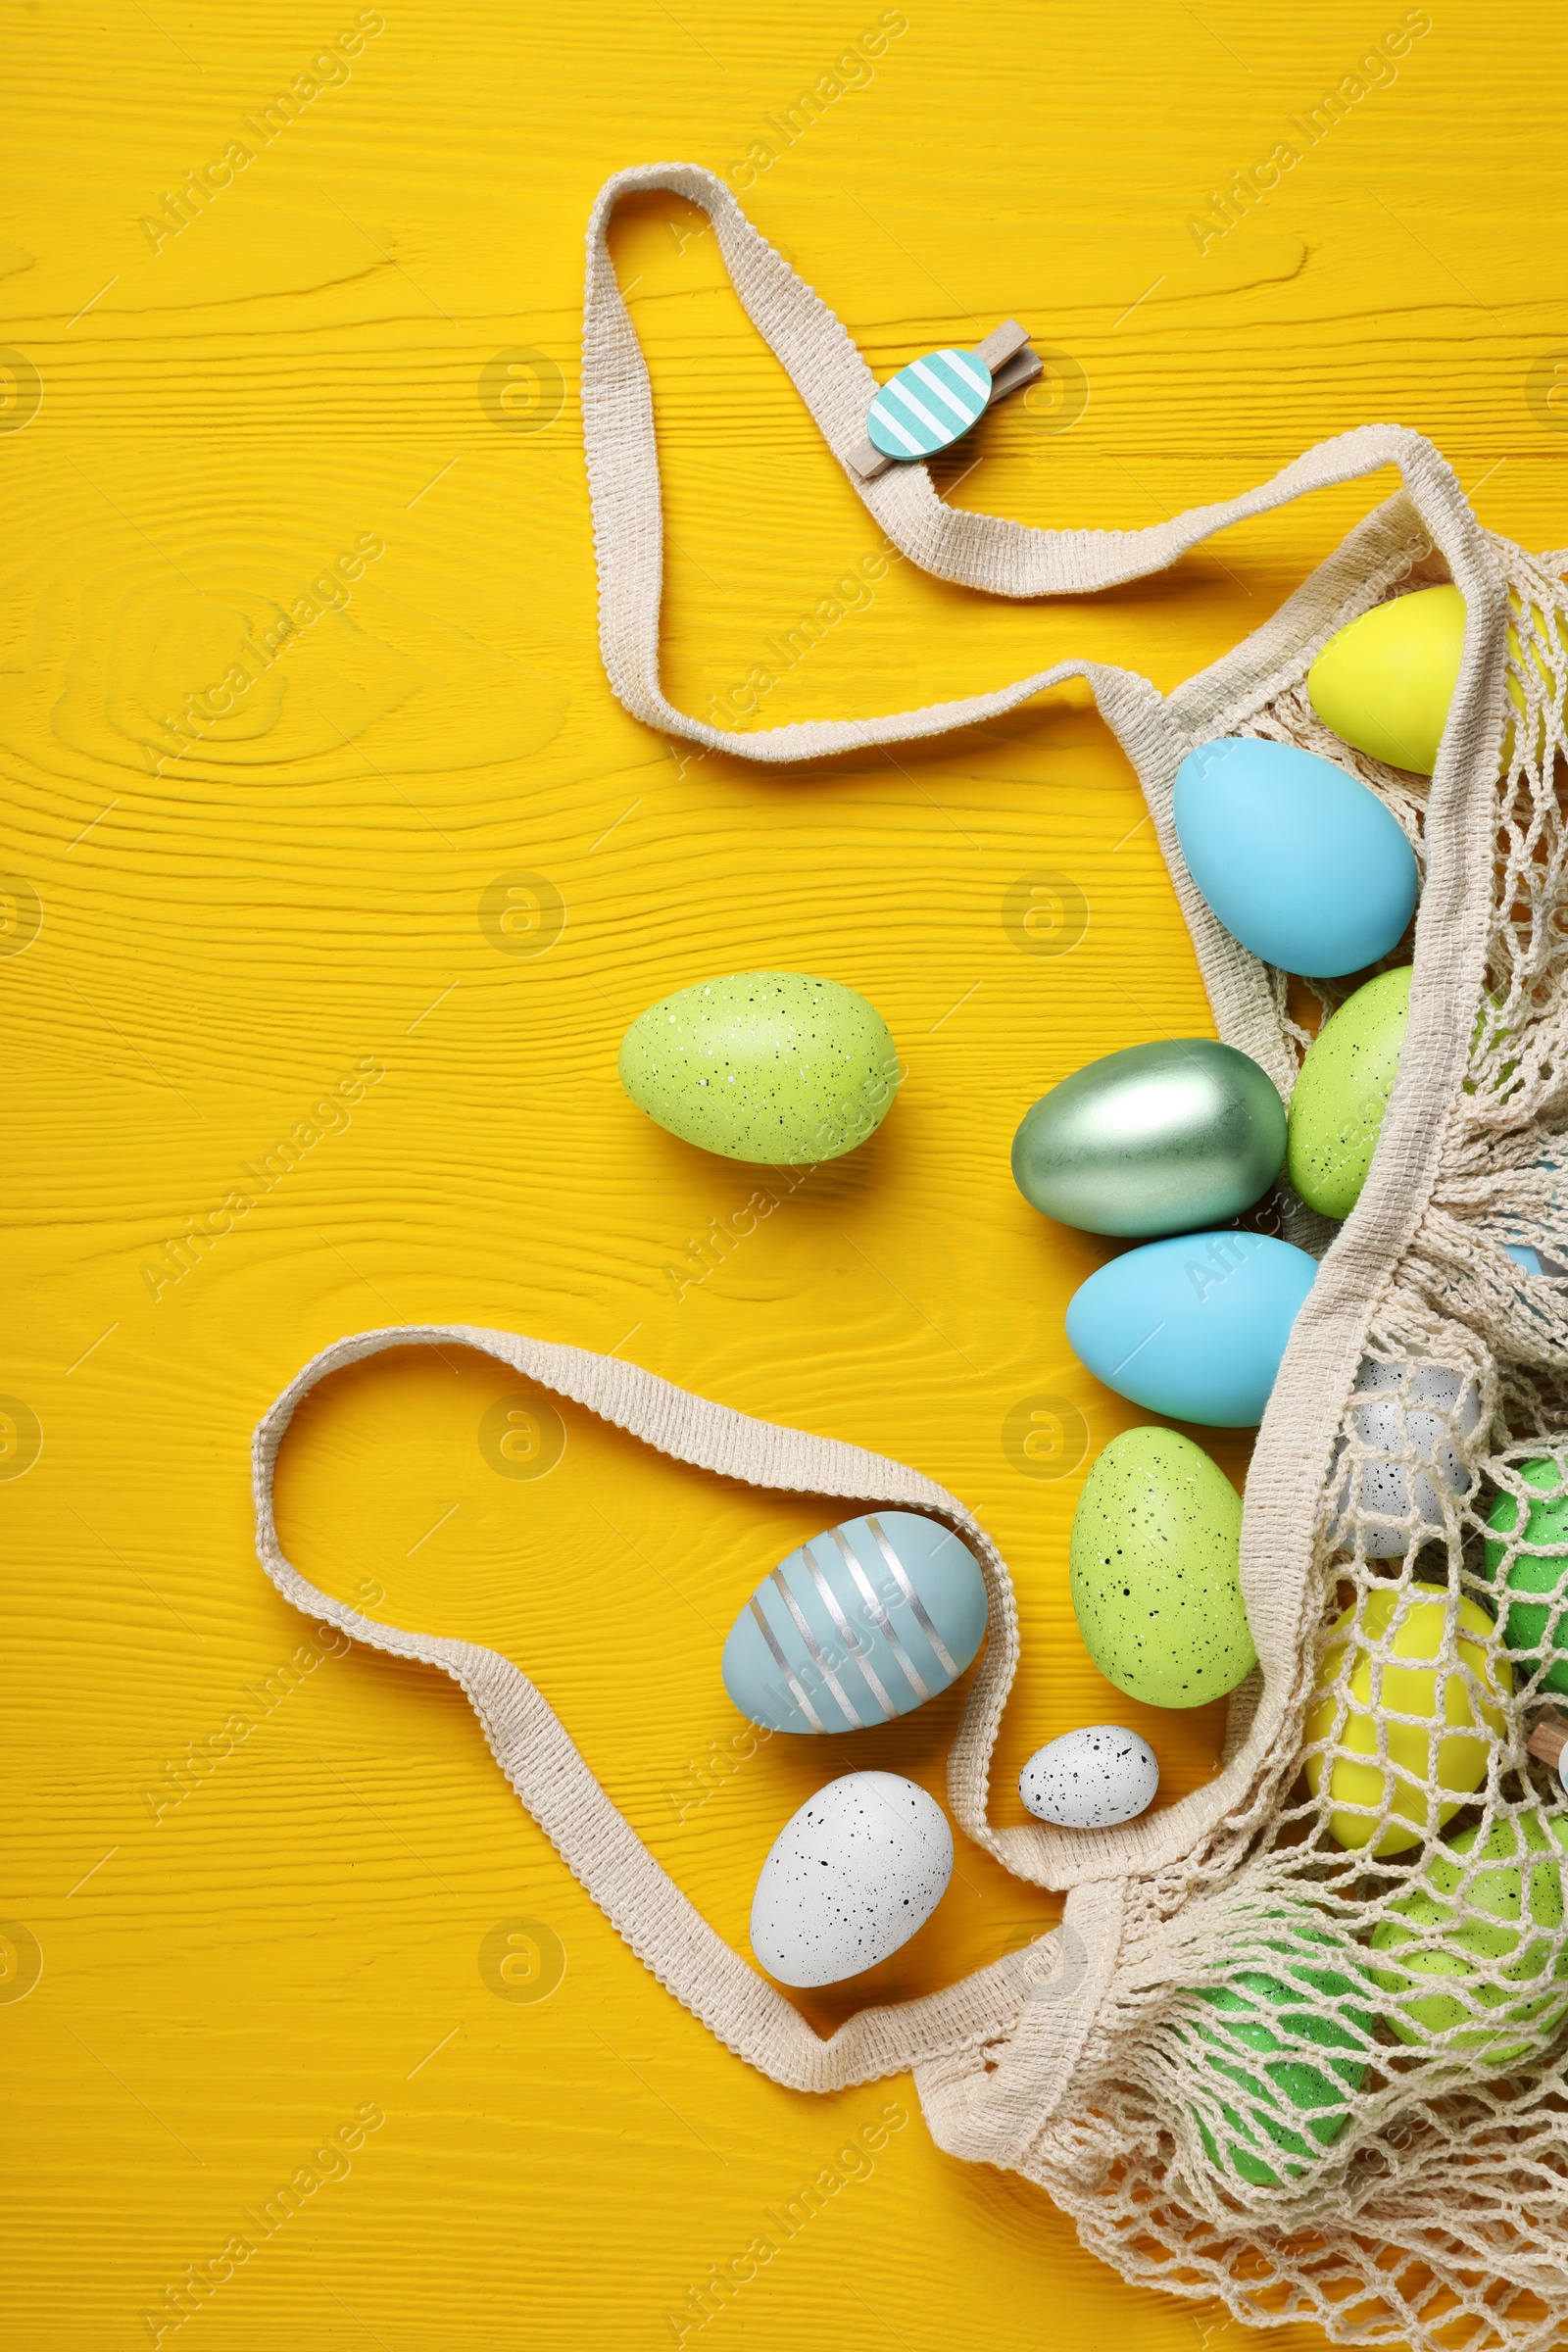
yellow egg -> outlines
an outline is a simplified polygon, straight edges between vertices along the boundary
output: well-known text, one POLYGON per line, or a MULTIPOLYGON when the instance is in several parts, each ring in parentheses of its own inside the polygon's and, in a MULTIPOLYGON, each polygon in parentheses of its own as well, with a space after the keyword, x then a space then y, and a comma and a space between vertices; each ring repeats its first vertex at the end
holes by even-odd
POLYGON ((1500 1699, 1512 1690, 1512 1666, 1484 1645, 1494 1629, 1485 1609, 1466 1596, 1458 1604, 1458 1658, 1492 1698, 1482 1698, 1478 1725, 1465 1676, 1455 1667, 1435 1664, 1444 1645, 1447 1595, 1439 1588, 1407 1590, 1392 1583, 1366 1593, 1358 1615, 1353 1605, 1337 1620, 1318 1671, 1318 1698, 1305 1724, 1305 1742, 1334 1741, 1334 1746, 1309 1758, 1305 1771, 1313 1795, 1322 1794, 1326 1778, 1333 1835, 1342 1845, 1390 1855, 1417 1843, 1427 1834, 1434 1736, 1436 1740, 1437 1822, 1446 1822, 1486 1779, 1491 1746, 1505 1734, 1500 1699), (1380 1835, 1374 1817, 1386 1804, 1392 1817, 1380 1835), (1379 1758, 1380 1733, 1387 1739, 1387 1763, 1379 1758), (1346 1720, 1339 1722, 1342 1684, 1346 1720), (1353 1642, 1348 1676, 1345 1654, 1353 1642))
MULTIPOLYGON (((1374 608, 1333 637, 1310 668, 1306 686, 1316 715, 1347 743, 1368 755, 1411 772, 1432 774, 1460 664, 1465 610, 1459 591, 1450 585, 1416 591, 1374 608)), ((1536 630, 1553 635, 1561 661, 1565 657, 1560 617, 1532 608, 1536 630)), ((1557 686, 1539 641, 1531 653, 1549 697, 1556 698, 1557 686)), ((1512 676, 1507 689, 1517 710, 1525 710, 1524 696, 1512 676)), ((1505 730, 1502 757, 1504 769, 1512 757, 1512 725, 1505 730)), ((1510 628, 1507 642, 1515 660, 1521 659, 1518 635, 1510 628)))

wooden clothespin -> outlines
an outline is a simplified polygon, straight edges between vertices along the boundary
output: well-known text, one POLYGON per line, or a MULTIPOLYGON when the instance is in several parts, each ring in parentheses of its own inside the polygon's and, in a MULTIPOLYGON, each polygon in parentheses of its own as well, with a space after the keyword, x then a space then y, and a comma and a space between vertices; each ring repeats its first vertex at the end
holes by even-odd
POLYGON ((868 412, 866 438, 850 454, 849 464, 864 479, 874 479, 895 464, 922 461, 958 440, 990 406, 1040 377, 1044 364, 1030 346, 1025 328, 1007 319, 971 351, 948 348, 924 356, 900 370, 878 393, 868 412))
POLYGON ((1528 1752, 1552 1768, 1560 1769, 1564 1749, 1568 1744, 1568 1721, 1555 1711, 1548 1711, 1538 1719, 1531 1732, 1527 1744, 1528 1752))

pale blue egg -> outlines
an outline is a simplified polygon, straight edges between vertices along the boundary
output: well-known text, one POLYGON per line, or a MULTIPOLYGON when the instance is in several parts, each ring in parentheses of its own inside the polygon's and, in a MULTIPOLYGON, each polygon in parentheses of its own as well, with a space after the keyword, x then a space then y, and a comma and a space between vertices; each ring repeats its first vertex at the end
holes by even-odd
POLYGON ((1317 1274, 1316 1263, 1306 1252, 1277 1239, 1233 1230, 1163 1240, 1127 1252, 1099 1269, 1076 1293, 1066 1311, 1066 1337, 1087 1369, 1118 1395, 1170 1418, 1222 1427, 1252 1427, 1261 1420, 1295 1319, 1317 1274))
POLYGON ((1233 737, 1204 745, 1183 760, 1174 785, 1174 822, 1184 858, 1200 894, 1232 936, 1264 961, 1297 973, 1320 977, 1347 974, 1378 960, 1397 945, 1415 908, 1419 877, 1412 848, 1396 820, 1372 792, 1334 762, 1297 748, 1265 740, 1233 737))
POLYGON ((749 1719, 773 1731, 798 1734, 858 1730, 904 1715, 948 1689, 974 1659, 986 1630, 987 1596, 981 1569, 967 1546, 939 1521, 891 1509, 856 1519, 817 1535, 784 1560, 757 1590, 726 1639, 720 1672, 732 1701, 749 1719))
MULTIPOLYGON (((1503 1243, 1506 1253, 1531 1276, 1560 1278, 1568 1273, 1568 1265, 1555 1255, 1544 1252, 1532 1245, 1503 1243)), ((1559 1158, 1549 1155, 1536 1159, 1535 1168, 1554 1175, 1560 1173, 1563 1163, 1559 1158)), ((1560 1189, 1554 1195, 1552 1204, 1554 1218, 1561 1216, 1563 1204, 1560 1189)))

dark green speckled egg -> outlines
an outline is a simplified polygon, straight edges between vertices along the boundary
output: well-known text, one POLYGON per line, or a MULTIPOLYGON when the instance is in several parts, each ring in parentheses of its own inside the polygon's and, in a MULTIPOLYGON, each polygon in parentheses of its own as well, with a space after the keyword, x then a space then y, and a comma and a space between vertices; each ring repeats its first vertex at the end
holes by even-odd
POLYGON ((897 1049, 883 1019, 862 996, 835 981, 792 972, 748 972, 699 983, 666 998, 646 1010, 627 1030, 618 1058, 621 1081, 630 1099, 661 1126, 688 1143, 737 1160, 771 1165, 812 1164, 840 1156, 867 1139, 887 1114, 902 1074, 897 1049))

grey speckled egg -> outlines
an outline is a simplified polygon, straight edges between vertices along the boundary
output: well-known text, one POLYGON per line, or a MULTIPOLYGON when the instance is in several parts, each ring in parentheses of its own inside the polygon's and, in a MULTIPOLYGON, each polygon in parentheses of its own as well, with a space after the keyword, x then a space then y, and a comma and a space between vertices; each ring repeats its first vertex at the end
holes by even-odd
MULTIPOLYGON (((1418 1543, 1426 1529, 1441 1530, 1444 1525, 1443 1489, 1461 1501, 1476 1482, 1454 1444, 1455 1435, 1470 1437, 1482 1417, 1478 1387, 1456 1370, 1436 1364, 1415 1365, 1406 1374, 1396 1365, 1363 1357, 1354 1385, 1356 1397, 1367 1396, 1377 1400, 1352 1403, 1349 1415, 1359 1441, 1369 1450, 1359 1476, 1362 1549, 1368 1558, 1402 1556, 1410 1545, 1411 1485, 1405 1464, 1414 1461, 1413 1501, 1424 1527, 1415 1530, 1418 1543)), ((1338 1517, 1329 1531, 1331 1544, 1352 1548, 1356 1532, 1351 1516, 1338 1517)), ((1351 1513, 1351 1477, 1345 1476, 1335 1504, 1339 1514, 1351 1513)))
POLYGON ((1099 1725, 1065 1734, 1035 1752, 1020 1774, 1019 1792, 1026 1809, 1039 1819, 1071 1829, 1101 1829, 1131 1821, 1146 1810, 1158 1789, 1158 1758, 1139 1735, 1112 1725, 1099 1725))
POLYGON ((804 1989, 843 1982, 876 1965, 906 1942, 929 1918, 949 1885, 954 1859, 953 1835, 940 1805, 916 1784, 882 1771, 860 1771, 832 1781, 806 1802, 784 1827, 760 1868, 749 1932, 755 1955, 781 1984, 804 1989))

